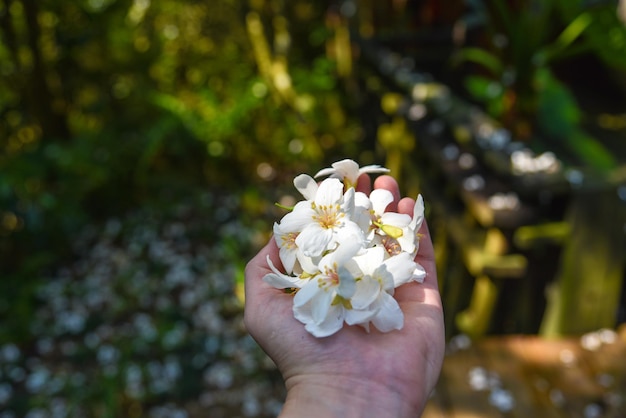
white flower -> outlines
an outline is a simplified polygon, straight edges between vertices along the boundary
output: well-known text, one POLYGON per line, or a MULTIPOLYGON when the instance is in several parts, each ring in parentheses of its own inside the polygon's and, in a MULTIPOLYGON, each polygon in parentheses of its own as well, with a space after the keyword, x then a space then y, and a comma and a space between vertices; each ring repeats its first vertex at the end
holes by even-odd
POLYGON ((294 185, 304 198, 272 228, 284 271, 279 271, 268 256, 267 261, 271 271, 262 279, 275 288, 292 290, 294 294, 293 307, 294 317, 304 324, 307 331, 317 337, 329 336, 338 331, 344 324, 361 326, 369 331, 371 325, 383 332, 401 329, 404 321, 402 310, 393 296, 396 288, 412 281, 422 282, 427 272, 414 259, 419 246, 419 232, 424 216, 423 198, 419 195, 413 209, 413 216, 385 211, 394 198, 390 191, 382 189, 373 190, 369 196, 354 189, 359 176, 364 173, 381 173, 389 171, 379 166, 360 167, 353 160, 343 160, 319 172, 316 176, 331 175, 319 184, 312 177, 302 173, 294 179, 294 185))
POLYGON ((337 178, 343 181, 346 189, 357 187, 356 186, 358 178, 361 174, 368 173, 386 173, 390 171, 389 169, 376 165, 370 165, 359 168, 359 164, 350 159, 345 159, 341 161, 333 163, 332 167, 323 169, 321 170, 314 176, 315 178, 329 175, 333 178, 337 178))
MULTIPOLYGON (((359 226, 350 219, 354 209, 354 189, 349 190, 343 195, 343 187, 340 181, 336 179, 325 179, 314 192, 313 200, 302 201, 296 204, 292 212, 284 216, 280 223, 280 228, 291 233, 298 233, 294 242, 306 257, 319 257, 326 251, 334 249, 337 243, 337 235, 341 229, 344 233, 350 233, 357 236, 362 234, 359 226)), ((308 195, 312 189, 306 188, 308 195)), ((361 242, 364 238, 359 238, 361 242)))
POLYGON ((266 274, 262 279, 267 283, 276 288, 283 289, 288 289, 293 288, 298 289, 303 287, 308 281, 307 279, 303 279, 297 276, 293 276, 284 274, 279 271, 274 265, 268 255, 267 260, 268 264, 273 273, 266 274))
POLYGON ((407 252, 413 257, 415 256, 419 247, 419 241, 420 237, 418 232, 424 219, 424 207, 422 195, 418 195, 414 208, 412 217, 405 214, 401 214, 393 212, 387 212, 380 214, 375 212, 376 219, 373 223, 378 227, 377 234, 379 235, 377 242, 383 245, 387 250, 390 255, 396 255, 402 252, 407 252))
POLYGON ((372 202, 366 194, 361 192, 355 192, 355 206, 352 219, 359 226, 367 240, 371 240, 375 228, 372 223, 374 219, 372 213, 372 202))
POLYGON ((293 311, 295 318, 304 323, 307 330, 316 337, 325 337, 333 334, 341 328, 346 317, 350 317, 351 306, 350 301, 357 288, 357 278, 344 265, 363 248, 356 237, 346 236, 336 250, 325 255, 319 262, 319 271, 295 294, 293 311))
POLYGON ((369 331, 369 321, 381 332, 388 332, 394 329, 401 329, 403 325, 403 314, 397 302, 393 297, 395 288, 414 279, 414 273, 418 266, 406 252, 386 259, 385 250, 381 247, 374 247, 367 250, 365 254, 354 257, 353 261, 357 264, 363 275, 358 283, 357 289, 351 300, 351 305, 354 310, 368 311, 374 314, 367 322, 363 321, 359 324, 369 331))
POLYGON ((284 268, 285 268, 286 273, 292 273, 297 260, 298 253, 300 251, 295 242, 295 240, 299 233, 297 232, 287 231, 277 223, 274 223, 273 230, 273 235, 277 245, 279 248, 279 255, 284 268))

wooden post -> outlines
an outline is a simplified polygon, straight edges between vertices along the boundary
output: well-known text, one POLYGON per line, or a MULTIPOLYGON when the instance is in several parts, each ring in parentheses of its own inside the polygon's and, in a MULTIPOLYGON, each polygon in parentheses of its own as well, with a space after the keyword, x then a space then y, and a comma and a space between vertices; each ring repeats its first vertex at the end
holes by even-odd
POLYGON ((625 249, 624 244, 624 227, 626 207, 617 197, 613 190, 609 192, 581 192, 573 196, 567 217, 571 230, 570 237, 563 250, 558 281, 549 289, 547 307, 539 333, 545 337, 554 337, 571 334, 579 334, 606 327, 611 328, 616 325, 616 317, 624 274, 625 249))

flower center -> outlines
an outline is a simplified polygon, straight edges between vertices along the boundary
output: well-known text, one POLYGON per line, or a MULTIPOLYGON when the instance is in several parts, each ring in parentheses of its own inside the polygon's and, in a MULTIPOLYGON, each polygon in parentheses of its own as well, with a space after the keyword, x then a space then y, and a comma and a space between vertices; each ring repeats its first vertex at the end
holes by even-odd
POLYGON ((335 296, 330 304, 334 306, 340 304, 346 309, 350 310, 353 309, 352 305, 350 300, 343 297, 339 295, 335 295, 335 296))
POLYGON ((312 203, 312 207, 316 213, 313 218, 322 228, 327 229, 331 229, 335 227, 339 226, 339 221, 344 215, 340 210, 340 206, 336 204, 337 205, 320 205, 318 206, 312 203))
POLYGON ((284 234, 281 237, 284 248, 285 247, 288 249, 293 249, 297 248, 295 241, 298 235, 298 233, 292 232, 284 234))
POLYGON ((318 278, 318 284, 320 288, 333 287, 338 286, 340 282, 340 278, 337 272, 336 267, 336 263, 333 269, 326 267, 322 276, 318 278))
POLYGON ((403 251, 402 250, 401 246, 396 239, 389 237, 383 237, 382 239, 382 243, 384 247, 388 254, 392 256, 395 255, 399 254, 403 251))

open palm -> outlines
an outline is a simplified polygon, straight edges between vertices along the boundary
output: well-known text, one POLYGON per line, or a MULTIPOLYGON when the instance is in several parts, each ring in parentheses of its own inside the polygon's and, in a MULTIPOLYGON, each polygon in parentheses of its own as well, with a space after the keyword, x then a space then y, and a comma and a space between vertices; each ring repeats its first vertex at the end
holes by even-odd
MULTIPOLYGON (((349 417, 351 409, 356 417, 358 405, 365 406, 375 397, 378 408, 395 408, 396 412, 385 416, 413 416, 421 410, 439 375, 444 349, 443 313, 438 288, 432 243, 425 221, 420 231, 423 236, 416 259, 428 272, 423 283, 412 282, 397 288, 394 295, 404 314, 404 327, 400 330, 382 334, 374 328, 368 333, 359 326, 346 326, 334 335, 324 338, 313 338, 293 316, 293 296, 266 284, 262 279, 270 270, 265 259, 268 255, 277 268, 281 266, 276 244, 273 239, 249 262, 246 271, 246 292, 245 323, 250 333, 276 364, 284 378, 288 393, 284 414, 299 405, 293 416, 308 416, 302 407, 317 400, 320 404, 339 402, 337 413, 349 417)), ((400 199, 398 184, 391 176, 380 176, 375 183, 375 187, 391 190, 395 201, 386 209, 411 215, 414 203, 410 198, 400 199)), ((367 193, 371 190, 365 178, 356 188, 367 193)), ((374 415, 374 408, 368 410, 374 415)))

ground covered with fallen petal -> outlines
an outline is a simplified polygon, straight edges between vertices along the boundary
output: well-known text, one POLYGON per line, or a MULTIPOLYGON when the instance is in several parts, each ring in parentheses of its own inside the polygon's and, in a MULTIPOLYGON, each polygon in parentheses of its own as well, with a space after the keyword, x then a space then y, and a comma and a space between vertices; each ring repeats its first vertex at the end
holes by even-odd
POLYGON ((75 259, 35 284, 31 291, 34 307, 19 336, 3 335, 0 340, 0 418, 19 417, 35 418, 54 417, 275 417, 282 406, 284 388, 273 364, 247 333, 243 325, 243 306, 239 294, 246 260, 264 237, 237 217, 240 203, 239 198, 208 193, 168 210, 145 209, 95 225, 88 225, 74 237, 75 259))

